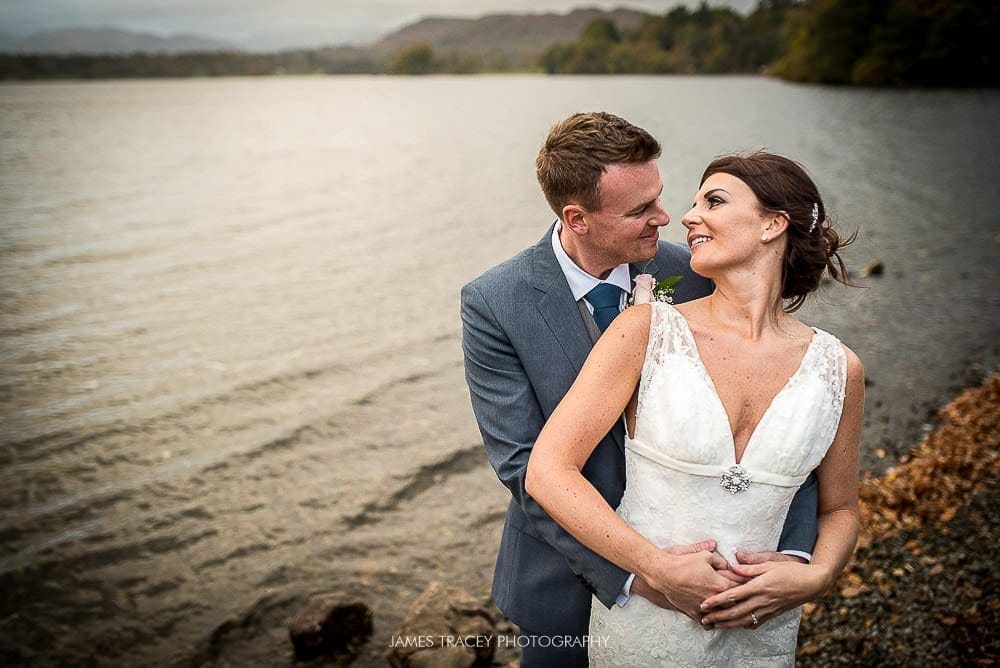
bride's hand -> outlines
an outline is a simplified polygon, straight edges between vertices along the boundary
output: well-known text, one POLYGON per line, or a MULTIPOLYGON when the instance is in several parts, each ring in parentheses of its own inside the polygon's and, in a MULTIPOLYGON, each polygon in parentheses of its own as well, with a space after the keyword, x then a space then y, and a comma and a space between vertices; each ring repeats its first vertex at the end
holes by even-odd
POLYGON ((727 567, 726 559, 713 552, 705 550, 699 552, 684 554, 671 554, 666 551, 661 551, 658 558, 641 574, 636 574, 654 589, 661 593, 672 607, 697 621, 704 615, 699 606, 706 598, 724 591, 728 588, 734 586, 733 582, 719 575, 717 571, 727 567))
POLYGON ((824 568, 795 561, 774 561, 757 564, 731 566, 735 574, 749 578, 745 584, 733 587, 721 594, 708 597, 701 606, 702 614, 701 622, 705 628, 723 627, 728 628, 752 628, 816 597, 825 589, 829 577, 824 568))

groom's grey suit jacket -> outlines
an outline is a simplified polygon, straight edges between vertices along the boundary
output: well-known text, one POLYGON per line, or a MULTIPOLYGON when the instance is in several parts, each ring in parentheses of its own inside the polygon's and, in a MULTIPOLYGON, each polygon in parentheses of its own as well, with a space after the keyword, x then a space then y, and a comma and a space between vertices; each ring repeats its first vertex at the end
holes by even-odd
MULTIPOLYGON (((525 631, 541 634, 584 636, 588 630, 592 594, 610 608, 622 590, 629 574, 580 544, 553 521, 525 491, 525 473, 531 449, 544 424, 573 383, 593 345, 584 313, 574 299, 552 248, 552 229, 534 246, 486 272, 462 288, 461 309, 466 376, 474 409, 491 465, 513 497, 507 511, 491 592, 500 609, 525 631)), ((613 508, 618 506, 625 487, 624 429, 620 421, 598 444, 582 472, 613 508)), ((630 267, 631 274, 650 273, 658 280, 674 274, 685 277, 675 288, 674 300, 679 303, 704 296, 711 292, 711 282, 690 271, 687 247, 660 241, 658 253, 649 263, 630 267)), ((816 536, 816 491, 815 483, 800 490, 786 521, 781 547, 811 552, 816 536)))

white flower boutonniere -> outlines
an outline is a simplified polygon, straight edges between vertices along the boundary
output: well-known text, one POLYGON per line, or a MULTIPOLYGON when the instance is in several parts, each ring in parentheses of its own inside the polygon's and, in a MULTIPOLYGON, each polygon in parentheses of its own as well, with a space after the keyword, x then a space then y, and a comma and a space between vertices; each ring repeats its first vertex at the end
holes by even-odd
POLYGON ((647 303, 654 301, 673 303, 674 286, 682 280, 682 276, 678 275, 670 276, 654 283, 653 275, 647 274, 638 274, 634 280, 635 286, 629 301, 629 305, 647 303))

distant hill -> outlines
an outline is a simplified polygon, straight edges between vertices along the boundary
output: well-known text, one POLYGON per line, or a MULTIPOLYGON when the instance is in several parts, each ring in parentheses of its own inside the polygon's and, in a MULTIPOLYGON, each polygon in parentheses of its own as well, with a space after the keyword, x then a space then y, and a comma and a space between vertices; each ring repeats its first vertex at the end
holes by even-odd
POLYGON ((239 47, 231 43, 194 34, 177 34, 164 37, 151 34, 126 31, 113 28, 71 28, 67 29, 38 32, 22 38, 8 38, 0 40, 0 51, 8 53, 33 54, 48 54, 122 55, 136 53, 168 53, 238 51, 239 47))
MULTIPOLYGON (((633 31, 652 15, 637 10, 619 9, 608 11, 593 9, 578 9, 566 14, 497 14, 474 18, 431 17, 419 20, 381 38, 371 45, 359 49, 367 50, 376 61, 387 62, 400 51, 418 44, 428 44, 438 53, 475 57, 485 66, 502 62, 512 67, 532 66, 538 57, 554 44, 575 42, 585 27, 597 18, 609 18, 623 32, 633 31)), ((21 38, 0 33, 0 53, 43 55, 85 55, 174 54, 194 52, 228 52, 245 51, 240 45, 196 34, 178 34, 163 36, 107 27, 103 28, 71 28, 38 32, 21 38)))
POLYGON ((425 18, 385 36, 371 46, 376 57, 386 58, 408 47, 423 43, 430 45, 435 51, 478 56, 488 63, 504 59, 512 66, 527 65, 555 44, 575 42, 585 27, 597 18, 610 18, 622 32, 635 31, 650 14, 636 10, 620 9, 606 11, 595 9, 579 9, 566 14, 505 14, 489 15, 479 18, 425 18))

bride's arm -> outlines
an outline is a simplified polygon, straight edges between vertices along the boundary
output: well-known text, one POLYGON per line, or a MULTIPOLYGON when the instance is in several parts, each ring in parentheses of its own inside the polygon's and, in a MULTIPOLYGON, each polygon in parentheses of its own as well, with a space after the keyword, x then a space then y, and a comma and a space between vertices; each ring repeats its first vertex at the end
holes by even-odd
POLYGON ((708 552, 680 555, 667 554, 624 522, 581 472, 597 444, 620 417, 638 385, 645 357, 651 314, 651 306, 640 305, 624 310, 599 339, 572 387, 550 417, 532 449, 526 476, 526 491, 562 526, 580 542, 620 567, 637 575, 663 594, 678 609, 692 616, 699 617, 698 604, 707 596, 723 590, 732 583, 713 571, 726 565, 723 558, 708 552))
POLYGON ((819 596, 832 586, 848 561, 855 547, 859 528, 858 497, 858 460, 864 398, 864 369, 857 355, 845 347, 847 359, 847 375, 844 404, 836 436, 816 472, 819 486, 818 515, 819 534, 812 562, 808 564, 781 562, 732 566, 733 572, 752 579, 745 584, 728 590, 724 596, 714 596, 705 601, 705 624, 726 627, 752 626, 750 615, 751 610, 761 622, 819 596))
POLYGON ((844 404, 837 436, 817 470, 819 489, 819 534, 813 560, 810 565, 823 570, 823 587, 817 595, 832 586, 847 563, 856 545, 860 525, 858 504, 860 440, 864 399, 864 370, 861 362, 854 352, 845 347, 847 358, 847 377, 844 404))

